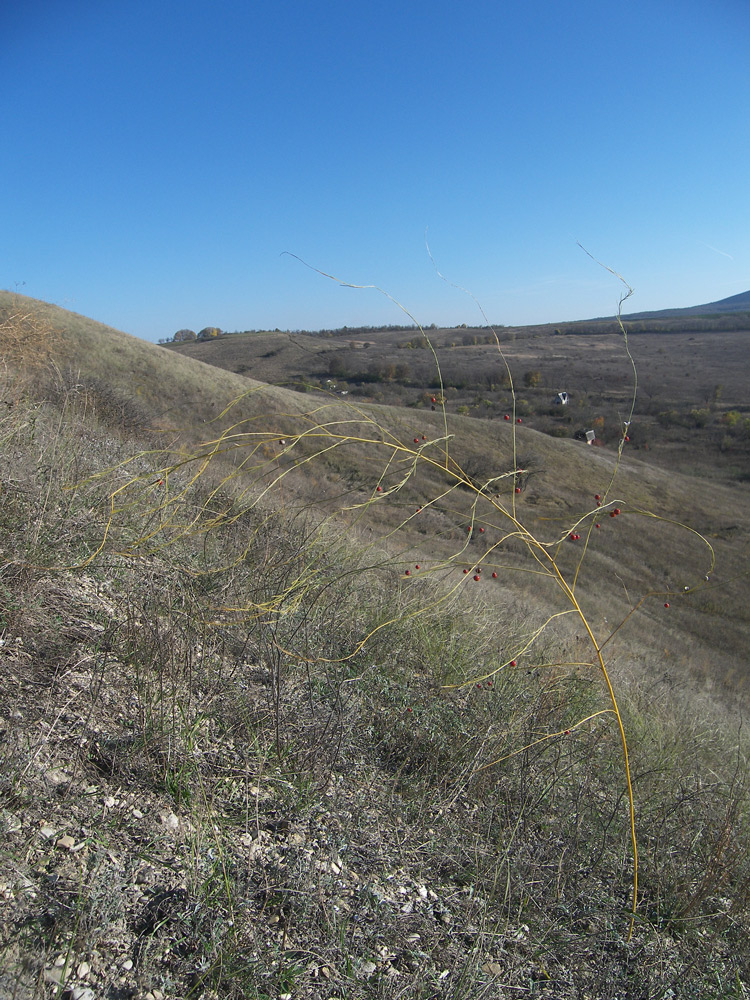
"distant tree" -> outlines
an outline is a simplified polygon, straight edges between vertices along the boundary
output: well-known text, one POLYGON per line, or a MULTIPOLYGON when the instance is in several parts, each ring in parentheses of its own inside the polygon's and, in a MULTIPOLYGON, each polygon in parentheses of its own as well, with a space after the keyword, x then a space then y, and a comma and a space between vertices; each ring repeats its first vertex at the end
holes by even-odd
POLYGON ((221 329, 214 327, 205 327, 197 335, 197 340, 209 340, 223 335, 221 329))
POLYGON ((173 342, 179 343, 184 342, 193 341, 197 339, 197 336, 195 332, 189 329, 181 329, 176 332, 173 337, 173 342))
POLYGON ((537 370, 525 371, 524 378, 524 382, 527 387, 536 387, 540 385, 542 380, 541 373, 537 370))
POLYGON ((700 428, 705 426, 709 423, 711 416, 710 408, 696 408, 690 410, 690 417, 693 425, 700 428))
POLYGON ((328 366, 328 374, 333 377, 338 378, 344 377, 347 372, 347 368, 343 358, 339 357, 338 355, 334 355, 330 360, 328 366))

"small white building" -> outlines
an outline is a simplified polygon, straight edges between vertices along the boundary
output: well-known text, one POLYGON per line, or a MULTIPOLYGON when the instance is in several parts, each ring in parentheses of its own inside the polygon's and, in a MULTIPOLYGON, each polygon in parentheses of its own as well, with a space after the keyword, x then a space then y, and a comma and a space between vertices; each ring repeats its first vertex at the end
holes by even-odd
POLYGON ((569 394, 565 391, 560 391, 557 395, 553 401, 553 405, 568 405, 569 401, 569 394))

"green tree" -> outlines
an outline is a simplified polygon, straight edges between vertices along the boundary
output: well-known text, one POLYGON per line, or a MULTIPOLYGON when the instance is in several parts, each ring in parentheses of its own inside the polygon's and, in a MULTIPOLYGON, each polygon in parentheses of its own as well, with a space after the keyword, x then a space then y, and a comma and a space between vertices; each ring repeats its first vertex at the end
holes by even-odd
POLYGON ((342 358, 336 354, 330 360, 328 366, 328 373, 331 377, 338 378, 345 376, 347 369, 343 358, 342 358))

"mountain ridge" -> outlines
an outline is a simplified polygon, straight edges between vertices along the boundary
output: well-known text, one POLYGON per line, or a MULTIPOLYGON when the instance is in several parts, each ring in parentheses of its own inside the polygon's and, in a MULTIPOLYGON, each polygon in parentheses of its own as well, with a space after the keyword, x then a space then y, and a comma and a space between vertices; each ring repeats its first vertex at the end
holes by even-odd
POLYGON ((750 311, 750 290, 722 299, 690 307, 672 308, 624 314, 623 319, 627 320, 661 318, 723 314, 750 311))

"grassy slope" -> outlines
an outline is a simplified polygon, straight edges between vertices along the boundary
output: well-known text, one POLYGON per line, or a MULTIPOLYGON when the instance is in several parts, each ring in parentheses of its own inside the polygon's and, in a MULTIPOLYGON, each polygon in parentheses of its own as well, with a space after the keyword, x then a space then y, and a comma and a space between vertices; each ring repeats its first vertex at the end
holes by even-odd
MULTIPOLYGON (((612 498, 626 514, 615 522, 601 517, 602 529, 594 533, 578 588, 603 636, 644 593, 695 587, 709 570, 710 553, 697 537, 637 511, 686 524, 705 535, 717 552, 718 567, 708 586, 686 597, 670 598, 671 615, 664 615, 663 598, 655 596, 621 634, 620 650, 633 669, 644 660, 650 672, 654 656, 667 659, 663 669, 681 684, 688 674, 720 690, 726 683, 731 700, 747 693, 750 634, 746 596, 746 563, 750 548, 750 513, 735 489, 705 479, 668 473, 626 457, 620 466, 612 498)), ((41 314, 66 336, 70 364, 80 381, 103 384, 136 403, 143 410, 141 430, 158 429, 154 442, 167 446, 215 439, 231 425, 254 433, 287 434, 332 422, 334 433, 351 425, 378 439, 380 426, 408 445, 415 435, 433 440, 446 432, 441 413, 343 401, 340 397, 302 394, 252 380, 162 349, 44 303, 41 314), (221 411, 241 395, 244 399, 222 418, 221 411)), ((615 468, 615 455, 499 422, 488 423, 450 415, 451 452, 469 474, 481 482, 511 467, 514 436, 519 461, 533 472, 518 503, 523 520, 541 538, 551 543, 568 532, 582 514, 594 511, 594 494, 605 492, 615 468)), ((293 472, 294 488, 305 505, 319 504, 328 511, 369 498, 386 459, 354 444, 342 447, 293 472)), ((406 557, 437 561, 459 550, 473 497, 459 490, 421 521, 413 518, 402 529, 398 544, 406 557)), ((444 492, 446 482, 437 469, 423 469, 382 509, 368 509, 362 527, 377 534, 390 531, 394 519, 444 492)), ((486 520, 487 535, 456 560, 463 569, 505 528, 496 512, 481 504, 475 513, 486 520)), ((502 604, 511 594, 538 605, 538 581, 506 574, 496 595, 502 604)), ((581 547, 567 546, 558 558, 565 568, 574 566, 581 547)), ((298 457, 294 451, 281 456, 278 466, 287 470, 298 457)), ((497 569, 519 564, 499 553, 497 569)), ((555 593, 548 591, 541 602, 543 615, 555 593)), ((195 345, 209 350, 224 345, 195 345)))
MULTIPOLYGON (((737 490, 705 479, 668 473, 625 457, 611 497, 626 513, 615 523, 605 516, 593 537, 578 589, 602 635, 645 593, 695 587, 709 570, 710 553, 697 537, 637 511, 686 524, 705 535, 717 552, 718 566, 708 586, 688 596, 670 599, 671 615, 665 616, 662 597, 649 598, 641 614, 622 631, 619 649, 633 670, 643 661, 650 672, 655 656, 667 659, 664 668, 680 684, 688 675, 719 689, 726 685, 731 700, 747 692, 750 633, 746 595, 746 563, 750 548, 750 513, 737 490)), ((106 386, 137 405, 141 430, 158 430, 152 442, 166 447, 215 439, 231 425, 254 433, 289 434, 332 422, 332 431, 364 427, 364 435, 382 438, 381 427, 409 446, 415 434, 435 440, 445 432, 441 413, 348 402, 339 397, 301 394, 254 381, 167 351, 58 308, 41 304, 42 317, 66 335, 69 365, 80 382, 106 386), (242 395, 243 400, 222 418, 222 409, 242 395)), ((571 530, 581 515, 594 510, 594 494, 605 492, 615 467, 614 455, 537 433, 532 429, 450 415, 451 450, 468 473, 481 482, 511 467, 514 436, 519 462, 534 472, 518 502, 524 521, 541 538, 551 543, 571 530)), ((386 457, 353 443, 298 468, 288 480, 305 505, 317 504, 329 511, 370 498, 386 457)), ((459 551, 473 497, 458 490, 421 521, 412 517, 401 531, 398 544, 407 558, 438 561, 459 551)), ((367 510, 361 527, 376 534, 390 531, 394 519, 444 492, 446 482, 437 469, 423 469, 385 507, 367 510)), ((505 530, 502 517, 481 503, 475 513, 486 520, 487 534, 457 560, 462 569, 505 530)), ((501 603, 516 595, 538 605, 538 581, 506 573, 496 595, 501 603)), ((559 556, 562 567, 573 567, 581 547, 568 546, 559 556)), ((279 457, 279 467, 288 470, 300 457, 293 449, 279 457)), ((500 554, 497 570, 519 562, 500 554)), ((554 591, 543 593, 541 614, 545 614, 554 591)), ((308 442, 301 452, 308 457, 313 446, 308 442)))
MULTIPOLYGON (((50 572, 89 551, 109 481, 94 482, 69 501, 59 489, 166 438, 202 441, 216 411, 250 387, 240 412, 268 447, 309 421, 310 397, 252 383, 48 307, 48 318, 64 330, 75 379, 64 377, 54 406, 10 410, 4 429, 5 550, 3 554, 5 755, 2 760, 5 888, 27 930, 4 924, 4 952, 32 991, 38 960, 73 955, 93 966, 102 996, 172 984, 166 995, 277 995, 295 985, 313 995, 382 996, 501 996, 501 982, 532 996, 619 996, 628 978, 649 995, 708 995, 702 965, 726 994, 748 973, 740 950, 732 965, 730 942, 742 927, 744 855, 728 849, 746 817, 730 739, 689 684, 684 716, 667 709, 691 665, 697 677, 713 671, 741 695, 746 622, 741 581, 748 526, 731 491, 624 462, 615 491, 625 513, 593 537, 578 591, 604 635, 638 585, 680 588, 704 571, 702 543, 632 509, 638 506, 693 523, 716 539, 721 589, 673 600, 668 617, 658 596, 616 636, 618 684, 635 674, 627 711, 633 730, 644 860, 644 926, 632 948, 622 942, 629 867, 619 818, 610 845, 600 806, 622 794, 617 748, 598 727, 579 729, 574 744, 544 744, 477 788, 467 780, 472 769, 556 726, 571 725, 597 701, 587 675, 543 668, 496 678, 495 690, 449 692, 439 687, 514 654, 530 620, 544 620, 557 595, 520 571, 527 565, 516 548, 483 558, 485 578, 477 588, 462 572, 503 526, 497 510, 483 501, 474 511, 487 536, 462 549, 471 493, 458 489, 436 509, 413 512, 445 485, 445 475, 432 466, 392 494, 395 472, 358 443, 296 468, 270 506, 246 513, 243 532, 215 533, 218 554, 254 542, 248 569, 216 574, 206 593, 189 573, 207 554, 190 540, 145 560, 124 560, 112 549, 82 572, 50 572), (322 514, 367 501, 382 473, 386 496, 373 505, 339 514, 325 547, 325 584, 277 624, 205 623, 208 608, 272 594, 306 548, 296 510, 316 503, 322 514), (428 581, 403 579, 403 565, 437 566, 452 555, 439 585, 459 586, 459 603, 424 622, 407 614, 433 593, 428 581), (348 667, 325 665, 384 615, 407 616, 348 667), (119 398, 137 395, 142 424, 123 437, 106 387, 119 398), (306 650, 316 663, 313 681, 277 655, 286 649, 306 650), (391 548, 391 563, 368 584, 361 566, 391 548), (717 934, 693 967, 688 956, 707 946, 693 932, 705 925, 717 934), (125 954, 135 961, 132 974, 113 971, 125 954), (68 830, 80 852, 55 845, 68 830), (383 538, 405 515, 410 518, 396 538, 383 538), (37 926, 36 898, 49 916, 37 926), (107 943, 96 929, 111 921, 107 943)), ((534 471, 517 509, 547 539, 570 529, 612 475, 612 456, 519 427, 516 448, 534 471)), ((472 476, 481 480, 512 465, 512 428, 452 417, 453 447, 472 476)), ((370 433, 369 417, 409 447, 416 432, 432 439, 442 434, 441 414, 364 406, 357 413, 338 399, 315 418, 351 420, 370 433)), ((552 637, 535 664, 580 658, 575 629, 552 637)), ((266 480, 312 452, 305 440, 290 451, 279 444, 261 471, 266 480)), ((569 569, 581 547, 564 543, 558 560, 569 569)))

